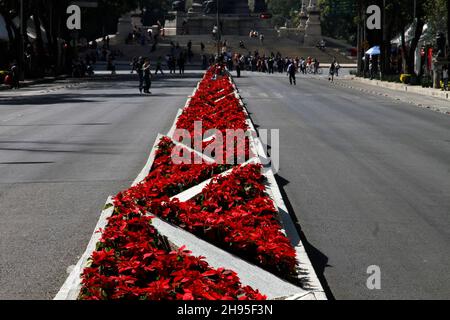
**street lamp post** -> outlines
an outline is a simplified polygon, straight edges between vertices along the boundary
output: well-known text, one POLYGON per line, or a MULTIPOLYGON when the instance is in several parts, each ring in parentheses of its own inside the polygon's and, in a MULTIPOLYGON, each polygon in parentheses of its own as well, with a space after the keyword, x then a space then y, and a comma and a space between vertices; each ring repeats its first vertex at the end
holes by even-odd
POLYGON ((380 56, 380 60, 381 60, 379 64, 380 70, 379 69, 380 75, 380 80, 382 80, 386 70, 385 69, 387 56, 386 51, 386 31, 385 27, 386 23, 386 0, 383 0, 383 6, 382 11, 383 9, 382 20, 381 30, 382 34, 381 36, 382 38, 381 45, 380 50, 381 48, 380 56))
POLYGON ((20 64, 19 73, 20 80, 23 81, 24 79, 24 69, 25 65, 24 56, 24 20, 23 22, 24 14, 24 9, 23 0, 20 0, 20 47, 19 54, 20 54, 18 63, 20 64))
POLYGON ((219 9, 220 5, 219 0, 217 0, 216 3, 217 3, 216 8, 216 13, 217 37, 217 57, 219 60, 220 52, 220 43, 221 39, 220 16, 220 11, 219 9))

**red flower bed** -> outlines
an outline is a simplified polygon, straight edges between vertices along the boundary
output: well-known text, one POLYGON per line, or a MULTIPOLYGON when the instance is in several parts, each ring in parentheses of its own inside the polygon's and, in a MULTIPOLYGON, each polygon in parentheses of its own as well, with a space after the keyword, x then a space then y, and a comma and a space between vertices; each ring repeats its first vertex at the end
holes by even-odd
MULTIPOLYGON (((163 138, 158 145, 158 149, 155 155, 155 160, 150 174, 145 178, 144 182, 126 191, 128 193, 136 193, 135 199, 145 198, 150 200, 164 196, 172 197, 200 183, 209 179, 213 176, 221 173, 231 168, 230 166, 214 164, 174 164, 172 160, 172 152, 175 146, 169 138, 163 138), (142 196, 137 196, 140 192, 142 196)), ((190 153, 191 162, 194 163, 194 154, 190 153)))
MULTIPOLYGON (((246 116, 237 98, 231 93, 235 90, 227 77, 223 77, 222 79, 211 81, 206 80, 202 81, 197 92, 179 118, 177 124, 177 129, 187 129, 193 136, 194 130, 194 121, 202 121, 202 124, 204 132, 211 129, 215 129, 220 131, 225 135, 225 130, 230 129, 236 130, 240 129, 244 130, 248 130, 248 126, 246 122, 246 116), (217 102, 218 98, 225 96, 226 97, 217 102)), ((206 76, 205 79, 207 79, 211 76, 206 76)))
POLYGON ((151 217, 142 216, 133 202, 118 197, 115 202, 115 214, 109 219, 109 223, 103 234, 101 240, 91 258, 93 264, 82 273, 83 285, 80 295, 80 300, 114 300, 118 299, 139 300, 262 300, 266 297, 249 287, 243 287, 235 273, 228 270, 211 268, 202 258, 193 257, 184 248, 174 251, 169 246, 151 225, 151 217))
MULTIPOLYGON (((233 167, 233 166, 207 163, 195 164, 174 164, 172 157, 175 145, 171 139, 163 138, 159 143, 152 169, 142 183, 118 194, 114 199, 115 210, 91 259, 91 266, 85 269, 82 276, 84 282, 79 299, 133 299, 166 300, 181 299, 185 300, 200 299, 216 300, 242 299, 260 300, 266 297, 251 288, 242 286, 235 272, 222 269, 212 269, 202 257, 193 257, 186 249, 173 249, 151 224, 152 218, 145 215, 150 212, 254 263, 285 278, 292 279, 296 274, 295 251, 282 231, 273 202, 265 192, 264 179, 259 165, 237 166, 229 176, 214 179, 197 197, 184 203, 169 200, 174 196, 233 167)), ((201 139, 203 149, 215 141, 203 142, 202 137, 194 137, 194 121, 202 121, 202 135, 209 129, 219 130, 225 138, 226 130, 232 129, 249 130, 245 114, 228 76, 220 75, 220 68, 214 67, 207 72, 194 96, 177 121, 177 129, 187 129, 193 138, 201 139)), ((239 151, 244 143, 246 161, 250 156, 249 138, 234 143, 234 150, 238 158, 243 156, 239 151)), ((227 158, 226 142, 224 138, 223 157, 227 158)), ((189 153, 192 160, 195 154, 189 153)))
POLYGON ((282 232, 280 224, 276 217, 277 212, 272 201, 265 192, 264 179, 259 165, 248 165, 248 166, 236 168, 230 175, 214 179, 203 191, 201 195, 190 201, 181 204, 178 200, 170 201, 166 198, 151 201, 151 212, 191 232, 260 266, 283 277, 294 278, 296 274, 296 254, 290 242, 282 232))

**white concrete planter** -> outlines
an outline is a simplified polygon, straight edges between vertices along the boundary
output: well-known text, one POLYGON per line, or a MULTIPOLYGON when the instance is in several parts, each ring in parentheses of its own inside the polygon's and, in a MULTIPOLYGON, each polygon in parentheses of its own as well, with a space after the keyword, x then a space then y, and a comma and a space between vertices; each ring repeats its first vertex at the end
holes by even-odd
MULTIPOLYGON (((283 231, 291 241, 296 251, 298 264, 302 275, 300 280, 307 282, 309 289, 304 289, 286 281, 263 269, 215 246, 177 227, 158 218, 153 218, 153 225, 161 235, 167 238, 170 242, 179 247, 184 246, 195 256, 203 256, 210 266, 214 268, 224 268, 236 271, 243 285, 248 285, 258 290, 272 300, 327 300, 326 296, 303 246, 294 224, 285 205, 271 168, 264 168, 263 173, 268 181, 266 189, 267 193, 272 199, 279 214, 279 219, 284 229, 283 231)), ((81 288, 81 275, 84 269, 89 266, 89 259, 95 250, 97 242, 101 239, 101 233, 94 233, 86 250, 56 296, 54 300, 76 300, 79 296, 81 288)), ((133 186, 143 181, 151 170, 155 157, 156 148, 162 136, 158 136, 146 165, 134 182, 133 186)), ((261 163, 260 158, 267 159, 263 146, 259 138, 250 138, 251 148, 257 156, 246 163, 261 163)), ((199 194, 211 181, 211 179, 173 197, 186 202, 199 194)), ((108 218, 113 214, 114 208, 110 197, 94 231, 106 228, 108 218)), ((232 83, 235 90, 235 94, 242 106, 247 117, 247 122, 252 132, 257 137, 257 133, 234 83, 232 83)), ((173 138, 177 122, 182 110, 180 110, 167 137, 173 138)), ((229 174, 231 170, 220 174, 224 176, 229 174)), ((194 96, 200 85, 198 85, 193 93, 194 96)), ((190 98, 185 106, 189 104, 190 98)))

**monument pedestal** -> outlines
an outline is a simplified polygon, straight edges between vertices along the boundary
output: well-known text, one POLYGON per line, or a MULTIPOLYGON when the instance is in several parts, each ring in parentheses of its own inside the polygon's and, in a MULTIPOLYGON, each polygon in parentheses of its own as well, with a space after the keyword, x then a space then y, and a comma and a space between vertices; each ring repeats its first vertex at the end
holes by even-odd
MULTIPOLYGON (((217 21, 216 15, 206 15, 202 13, 195 13, 192 9, 189 13, 179 12, 170 12, 169 15, 172 16, 173 20, 166 20, 165 27, 165 36, 173 36, 185 34, 196 35, 205 35, 212 34, 213 27, 216 25, 217 21)), ((225 14, 221 14, 220 19, 223 35, 232 35, 247 36, 251 30, 255 30, 259 32, 267 35, 274 32, 270 25, 266 20, 262 20, 256 15, 225 14)))
POLYGON ((126 42, 124 41, 128 38, 129 33, 133 31, 132 18, 132 13, 128 13, 119 18, 117 28, 117 32, 114 38, 113 43, 114 44, 121 44, 126 42))
POLYGON ((317 46, 318 42, 322 39, 322 32, 320 18, 320 10, 316 4, 316 0, 311 0, 309 5, 307 9, 308 13, 308 21, 307 19, 305 30, 304 45, 308 47, 312 47, 317 46))

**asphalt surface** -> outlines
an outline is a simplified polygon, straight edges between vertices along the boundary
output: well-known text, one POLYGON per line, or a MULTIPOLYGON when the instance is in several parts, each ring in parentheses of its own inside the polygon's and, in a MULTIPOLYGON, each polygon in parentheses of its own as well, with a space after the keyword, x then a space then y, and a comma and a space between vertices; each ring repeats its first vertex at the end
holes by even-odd
MULTIPOLYGON (((331 298, 342 299, 448 299, 450 295, 450 143, 450 116, 417 107, 397 97, 388 97, 329 83, 326 78, 299 78, 296 87, 290 86, 285 75, 264 75, 243 73, 243 77, 236 80, 256 124, 263 129, 280 129, 281 169, 277 177, 291 212, 296 216, 308 243, 307 248, 316 270, 331 298), (368 266, 377 265, 381 270, 381 290, 368 290, 366 283, 368 266)), ((442 103, 429 97, 429 103, 442 103)), ((411 93, 407 98, 412 101, 416 98, 411 93)))
POLYGON ((68 275, 68 268, 76 263, 87 246, 107 197, 129 187, 145 164, 158 133, 167 133, 173 123, 178 109, 183 107, 187 98, 200 78, 201 73, 193 73, 182 79, 174 78, 157 81, 153 84, 153 96, 142 96, 138 92, 136 83, 124 79, 114 82, 104 81, 84 83, 59 82, 51 85, 43 85, 14 92, 9 91, 0 93, 0 299, 53 299, 68 275))
MULTIPOLYGON (((450 116, 415 107, 405 101, 330 83, 323 77, 299 79, 297 87, 291 87, 284 75, 263 75, 244 72, 242 78, 236 80, 255 122, 260 128, 280 129, 281 168, 278 179, 291 213, 297 217, 307 241, 308 252, 319 275, 330 296, 339 299, 415 299, 448 298, 450 294, 450 254, 450 116), (371 264, 381 267, 381 290, 370 290, 366 287, 367 269, 371 264)), ((124 73, 116 82, 103 81, 84 83, 59 82, 49 86, 44 85, 22 90, 18 93, 1 92, 0 100, 0 299, 52 299, 67 276, 68 268, 76 263, 88 243, 106 198, 128 187, 144 165, 157 134, 168 131, 176 115, 199 80, 200 74, 194 73, 182 79, 171 78, 154 82, 153 96, 139 96, 134 82, 126 81, 124 73)))

